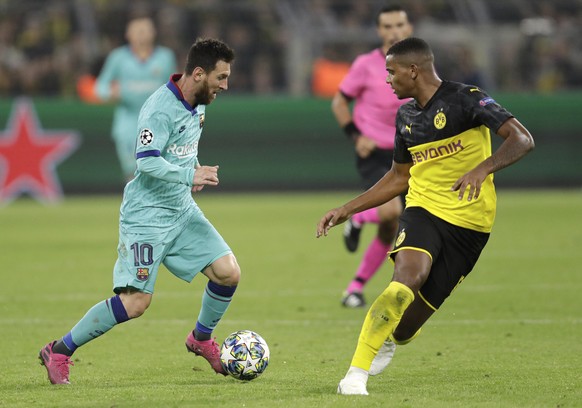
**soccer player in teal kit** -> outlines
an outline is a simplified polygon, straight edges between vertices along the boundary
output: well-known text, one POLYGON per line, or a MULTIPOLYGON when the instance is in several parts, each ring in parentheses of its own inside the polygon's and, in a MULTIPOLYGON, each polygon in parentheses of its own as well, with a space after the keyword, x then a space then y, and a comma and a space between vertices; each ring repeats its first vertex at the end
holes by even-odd
POLYGON ((151 18, 142 17, 133 19, 127 25, 126 36, 128 44, 115 49, 108 56, 96 82, 95 93, 101 100, 117 102, 112 127, 112 137, 115 144, 118 157, 125 179, 130 180, 134 175, 136 167, 135 152, 138 114, 145 100, 176 71, 176 64, 174 54, 169 48, 155 45, 155 29, 151 18))
POLYGON ((217 231, 205 217, 192 198, 191 191, 199 191, 205 186, 218 185, 218 166, 202 166, 197 161, 198 144, 204 124, 206 106, 216 98, 218 93, 227 89, 231 63, 235 57, 233 51, 221 41, 211 39, 199 40, 194 43, 189 52, 184 73, 172 75, 169 82, 158 89, 144 104, 139 117, 136 155, 137 165, 136 177, 126 185, 120 215, 118 258, 114 268, 113 289, 116 295, 97 304, 61 339, 49 343, 40 350, 39 357, 46 368, 50 382, 54 384, 68 384, 71 356, 77 348, 109 331, 113 326, 142 315, 150 304, 159 267, 162 262, 174 276, 189 282, 201 271, 209 280, 202 297, 202 306, 194 329, 186 337, 186 346, 189 351, 206 358, 216 372, 226 375, 220 363, 218 344, 210 336, 227 309, 236 289, 240 276, 240 269, 231 250, 217 231))

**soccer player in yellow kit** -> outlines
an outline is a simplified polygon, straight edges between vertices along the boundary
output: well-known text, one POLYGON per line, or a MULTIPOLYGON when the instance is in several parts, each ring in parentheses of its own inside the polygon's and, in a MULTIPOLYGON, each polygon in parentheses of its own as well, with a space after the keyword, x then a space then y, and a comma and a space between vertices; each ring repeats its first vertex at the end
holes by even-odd
POLYGON ((422 326, 471 271, 488 239, 495 218, 496 202, 493 173, 519 160, 534 147, 533 137, 522 124, 478 87, 441 80, 435 71, 433 51, 425 41, 412 37, 394 44, 388 51, 386 59, 387 81, 399 98, 414 98, 399 109, 396 121, 396 136, 393 167, 376 185, 342 206, 327 212, 317 225, 317 237, 327 234, 330 228, 345 221, 355 213, 383 204, 408 189, 405 209, 401 217, 394 249, 390 255, 394 263, 394 275, 389 285, 375 301, 367 313, 349 370, 338 386, 338 393, 346 395, 367 395, 367 376, 379 374, 391 360, 393 349, 386 349, 391 343, 406 344, 417 336, 422 326), (490 129, 504 139, 499 148, 491 155, 490 129))

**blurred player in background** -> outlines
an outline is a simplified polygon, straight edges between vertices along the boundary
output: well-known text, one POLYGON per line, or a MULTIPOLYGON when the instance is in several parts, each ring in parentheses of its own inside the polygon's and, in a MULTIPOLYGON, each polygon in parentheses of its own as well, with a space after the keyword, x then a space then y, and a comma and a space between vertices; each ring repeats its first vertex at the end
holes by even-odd
POLYGON ((112 128, 112 135, 123 174, 126 180, 130 180, 134 175, 136 166, 135 155, 137 124, 138 115, 143 104, 148 97, 176 71, 176 62, 173 52, 168 48, 155 45, 155 38, 156 32, 153 22, 150 18, 140 17, 130 21, 127 26, 126 33, 127 45, 114 49, 107 58, 103 68, 96 81, 95 90, 96 96, 103 101, 113 101, 118 103, 114 116, 112 128))
MULTIPOLYGON (((382 41, 382 47, 360 56, 354 62, 349 72, 342 82, 332 101, 332 109, 337 121, 354 144, 358 171, 365 189, 368 189, 381 179, 390 168, 393 154, 396 111, 404 103, 391 92, 385 82, 385 56, 390 46, 396 42, 408 37, 412 34, 412 26, 405 11, 400 6, 388 6, 379 11, 376 22, 378 35, 382 41), (350 109, 350 101, 354 101, 353 116, 350 109)), ((344 231, 344 241, 349 252, 355 252, 358 246, 361 230, 365 223, 378 224, 378 232, 366 251, 353 279, 349 284, 342 299, 342 304, 347 307, 364 307, 365 301, 362 293, 365 285, 374 275, 384 262, 394 240, 398 224, 398 217, 402 211, 402 200, 398 197, 380 206, 355 214, 346 223, 344 231)))
POLYGON ((408 38, 391 46, 386 59, 387 79, 398 99, 415 98, 399 109, 396 121, 396 134, 393 165, 389 172, 372 188, 340 207, 327 212, 317 226, 317 236, 326 235, 330 228, 346 220, 355 213, 374 207, 393 199, 408 189, 406 207, 400 219, 398 237, 390 257, 395 261, 393 280, 370 308, 364 322, 350 368, 338 387, 338 393, 349 395, 367 395, 367 376, 381 373, 391 360, 395 344, 407 344, 418 335, 422 326, 472 270, 488 240, 496 213, 496 196, 493 180, 493 173, 519 160, 534 147, 534 141, 528 130, 506 110, 480 89, 474 86, 440 80, 435 70, 433 53, 428 44, 419 38, 408 38), (499 148, 491 155, 490 129, 504 139, 499 148))
POLYGON ((120 214, 118 257, 113 274, 113 290, 116 295, 97 304, 60 340, 51 342, 41 349, 39 357, 47 370, 50 382, 54 384, 68 384, 71 356, 77 348, 109 331, 113 326, 142 315, 150 304, 159 267, 163 263, 171 273, 189 283, 200 270, 209 280, 202 297, 202 305, 194 330, 186 337, 186 346, 189 351, 204 357, 216 372, 226 375, 220 363, 218 344, 211 338, 212 332, 229 306, 240 278, 240 269, 232 252, 221 236, 206 218, 193 199, 190 191, 200 191, 205 185, 214 186, 218 185, 218 166, 203 166, 197 161, 198 145, 205 119, 205 108, 223 91, 227 89, 234 52, 225 44, 217 40, 197 40, 190 49, 184 73, 172 75, 169 82, 158 89, 144 104, 139 115, 136 155, 137 159, 136 177, 126 185, 120 214))

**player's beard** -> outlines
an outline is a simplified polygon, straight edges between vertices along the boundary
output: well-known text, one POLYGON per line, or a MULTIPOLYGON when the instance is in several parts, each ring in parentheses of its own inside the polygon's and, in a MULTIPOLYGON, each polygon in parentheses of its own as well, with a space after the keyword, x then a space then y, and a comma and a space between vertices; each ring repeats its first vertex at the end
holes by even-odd
POLYGON ((201 89, 195 94, 195 99, 197 104, 202 104, 206 105, 212 102, 213 98, 208 85, 208 81, 206 79, 203 84, 201 89))

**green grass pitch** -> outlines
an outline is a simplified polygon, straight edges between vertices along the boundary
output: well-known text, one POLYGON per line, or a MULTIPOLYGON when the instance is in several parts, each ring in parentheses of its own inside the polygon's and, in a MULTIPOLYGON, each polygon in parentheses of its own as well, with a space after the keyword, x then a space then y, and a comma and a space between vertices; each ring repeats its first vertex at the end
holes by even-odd
MULTIPOLYGON (((215 332, 219 341, 237 329, 252 329, 266 338, 271 350, 271 363, 262 377, 249 383, 214 375, 206 361, 187 352, 183 341, 195 323, 206 278, 198 276, 190 286, 163 270, 159 277, 152 305, 143 317, 119 326, 76 352, 71 373, 72 386, 51 386, 36 357, 41 345, 66 333, 91 305, 111 295, 111 273, 116 254, 118 209, 121 197, 71 197, 60 205, 47 207, 22 199, 0 209, 0 407, 376 407, 582 407, 582 193, 578 191, 500 191, 496 224, 491 239, 474 271, 426 325, 421 336, 409 345, 399 347, 388 371, 368 381, 369 397, 347 397, 335 395, 337 384, 348 367, 366 310, 343 310, 339 299, 362 254, 347 254, 341 241, 341 228, 335 228, 327 238, 315 240, 315 224, 325 211, 351 197, 350 193, 229 195, 197 193, 198 203, 235 251, 244 275, 230 309, 215 332)), ((387 263, 366 288, 365 296, 370 302, 386 287, 393 267, 387 263)), ((374 228, 365 229, 363 241, 369 241, 374 228)))

